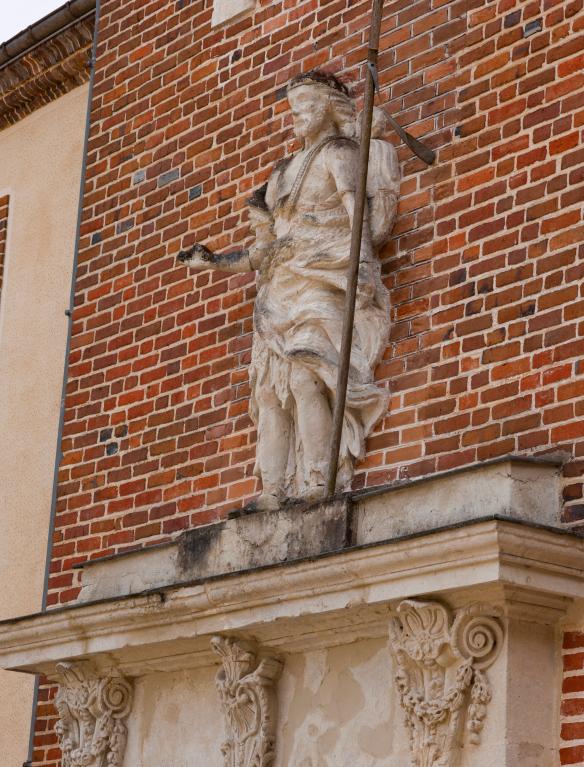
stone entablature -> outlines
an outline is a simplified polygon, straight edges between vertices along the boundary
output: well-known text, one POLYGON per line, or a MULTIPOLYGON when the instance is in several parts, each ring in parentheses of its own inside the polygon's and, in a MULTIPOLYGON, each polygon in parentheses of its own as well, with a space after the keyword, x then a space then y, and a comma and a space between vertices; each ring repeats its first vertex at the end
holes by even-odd
MULTIPOLYGON (((537 753, 529 767, 548 767, 557 751, 558 725, 551 715, 557 696, 558 628, 568 607, 581 603, 584 572, 584 540, 538 521, 551 496, 533 494, 515 498, 515 519, 480 518, 470 499, 456 526, 389 538, 381 514, 368 516, 367 538, 338 545, 337 532, 350 509, 346 503, 318 510, 331 524, 329 550, 310 548, 310 529, 299 530, 292 560, 277 546, 279 537, 294 539, 294 533, 267 512, 248 515, 240 532, 251 548, 227 549, 217 559, 211 537, 191 548, 191 579, 168 583, 168 574, 147 550, 136 554, 140 569, 152 571, 141 583, 135 578, 136 566, 124 558, 129 569, 126 592, 115 596, 95 593, 92 601, 0 623, 0 666, 18 671, 43 673, 66 689, 82 689, 72 702, 95 723, 101 711, 84 703, 111 678, 133 680, 135 703, 120 732, 124 742, 127 729, 126 762, 151 767, 162 764, 219 763, 222 751, 227 767, 265 767, 287 763, 308 767, 333 767, 342 752, 359 764, 366 748, 378 748, 382 767, 453 767, 515 767, 537 753), (151 713, 171 707, 176 712, 162 724, 151 713), (208 555, 213 565, 203 576, 199 574, 208 555), (532 668, 538 668, 537 693, 533 692, 532 668), (534 519, 520 518, 521 502, 534 519), (392 734, 379 742, 380 732, 392 734), (150 589, 139 590, 149 579, 150 589)), ((512 464, 491 479, 491 496, 501 499, 513 497, 507 476, 512 464)), ((421 489, 414 484, 400 490, 402 503, 412 503, 421 489)), ((115 558, 101 564, 105 589, 107 565, 120 578, 115 558)), ((376 495, 376 504, 392 508, 391 492, 376 495)), ((180 562, 181 553, 172 545, 165 549, 169 561, 180 562)), ((432 520, 430 507, 418 520, 420 527, 432 520)), ((539 465, 543 476, 550 480, 550 466, 539 465)), ((428 481, 428 493, 438 492, 428 481)))
POLYGON ((0 130, 14 124, 27 115, 89 80, 91 67, 91 54, 95 22, 95 0, 80 0, 74 4, 82 15, 78 18, 62 9, 2 46, 2 55, 0 59, 0 130), (53 29, 62 17, 62 28, 53 29), (50 22, 55 16, 55 23, 50 22))
MULTIPOLYGON (((245 730, 248 714, 272 724, 276 702, 254 709, 246 696, 259 686, 272 695, 279 670, 276 659, 285 655, 302 666, 311 656, 350 644, 353 654, 370 641, 379 649, 373 675, 385 678, 386 717, 398 735, 389 766, 408 764, 407 732, 399 664, 391 660, 390 648, 396 646, 390 627, 404 618, 403 597, 410 611, 425 609, 426 604, 439 603, 446 616, 455 616, 447 628, 447 642, 469 661, 448 668, 468 670, 470 686, 461 691, 460 710, 447 712, 449 724, 465 717, 472 758, 472 767, 515 767, 531 748, 548 760, 556 749, 556 723, 550 715, 557 695, 557 668, 552 662, 558 637, 556 627, 568 605, 581 594, 584 565, 584 543, 568 534, 514 522, 475 522, 456 531, 444 531, 400 542, 388 542, 330 556, 162 589, 145 594, 75 606, 0 624, 0 664, 15 670, 44 673, 62 683, 62 666, 81 658, 135 680, 140 689, 155 688, 169 704, 172 696, 202 696, 197 683, 217 662, 210 640, 226 629, 240 641, 258 643, 269 664, 261 669, 250 656, 247 669, 236 669, 231 680, 231 698, 223 701, 223 724, 215 724, 212 738, 203 731, 185 744, 178 738, 166 756, 182 766, 194 754, 220 759, 222 743, 233 738, 228 712, 231 704, 244 705, 246 714, 235 718, 245 730), (457 615, 496 623, 495 644, 503 657, 488 652, 490 690, 486 686, 482 665, 483 648, 472 626, 470 646, 453 630, 464 622, 457 615), (525 708, 514 703, 528 695, 533 682, 525 666, 538 666, 540 695, 525 708), (484 722, 481 743, 473 743, 484 722)), ((145 728, 150 713, 141 693, 127 722, 129 759, 141 759, 144 747, 150 758, 131 762, 154 767, 154 744, 167 744, 165 727, 145 728)), ((220 697, 211 685, 204 689, 204 706, 220 712, 220 697)), ((451 762, 417 760, 417 743, 411 745, 411 764, 417 767, 441 767, 451 762)), ((291 705, 289 678, 284 680, 280 733, 291 705)), ((274 742, 270 724, 265 742, 243 738, 250 748, 274 742)), ((183 720, 191 710, 186 703, 180 713, 183 720)), ((231 645, 225 654, 239 660, 231 645)), ((536 761, 533 767, 543 767, 551 761, 536 761)), ((340 680, 345 669, 338 667, 334 672, 340 680)), ((288 746, 277 737, 277 750, 288 746)), ((459 748, 455 737, 448 748, 459 748)), ((244 758, 235 767, 248 767, 244 758)), ((319 767, 315 759, 305 767, 319 767)), ((424 702, 433 706, 435 695, 424 702)))

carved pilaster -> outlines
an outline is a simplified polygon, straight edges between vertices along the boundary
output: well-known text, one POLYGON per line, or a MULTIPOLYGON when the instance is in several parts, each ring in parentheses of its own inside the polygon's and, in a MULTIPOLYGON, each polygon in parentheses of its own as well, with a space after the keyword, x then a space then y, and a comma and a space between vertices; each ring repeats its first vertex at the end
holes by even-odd
POLYGON ((59 686, 56 702, 59 717, 56 728, 62 752, 62 767, 122 767, 127 737, 126 721, 132 706, 132 687, 129 681, 119 676, 99 675, 91 664, 87 663, 60 664, 56 667, 59 686))
POLYGON ((275 685, 282 672, 282 663, 274 658, 264 658, 258 662, 255 653, 231 638, 213 637, 212 644, 214 651, 221 657, 222 667, 217 674, 216 681, 225 717, 227 738, 222 747, 226 767, 272 767, 276 754, 277 699, 275 685))
POLYGON ((465 721, 471 743, 478 744, 491 697, 491 688, 484 672, 493 663, 502 647, 504 631, 500 616, 496 609, 484 604, 476 604, 459 611, 454 615, 440 603, 406 600, 398 606, 398 616, 390 621, 390 638, 397 665, 395 678, 410 737, 411 758, 412 767, 455 767, 459 764, 465 721))

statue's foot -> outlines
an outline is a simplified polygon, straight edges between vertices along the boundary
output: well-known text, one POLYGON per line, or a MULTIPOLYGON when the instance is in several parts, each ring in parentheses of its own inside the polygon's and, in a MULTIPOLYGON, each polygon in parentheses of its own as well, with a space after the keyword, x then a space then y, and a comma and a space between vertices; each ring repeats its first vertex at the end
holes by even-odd
POLYGON ((255 508, 259 511, 272 511, 276 510, 281 506, 280 501, 277 496, 268 493, 264 493, 257 498, 254 503, 255 508))
POLYGON ((306 502, 311 503, 322 500, 325 496, 325 487, 322 485, 317 485, 307 489, 302 492, 300 496, 302 501, 306 502))

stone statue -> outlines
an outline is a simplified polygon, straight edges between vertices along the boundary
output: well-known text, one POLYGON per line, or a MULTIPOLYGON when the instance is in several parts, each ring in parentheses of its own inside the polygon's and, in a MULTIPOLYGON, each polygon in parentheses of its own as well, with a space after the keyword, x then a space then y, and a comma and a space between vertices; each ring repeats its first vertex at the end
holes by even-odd
MULTIPOLYGON (((302 142, 302 149, 277 165, 266 184, 248 201, 250 221, 256 239, 249 249, 218 255, 199 243, 178 257, 193 269, 213 269, 234 272, 258 270, 258 293, 255 305, 253 349, 250 372, 251 390, 251 414, 258 431, 256 474, 262 478, 263 491, 256 503, 257 509, 274 509, 286 498, 316 499, 323 496, 329 458, 333 410, 340 350, 358 163, 358 149, 354 104, 345 85, 332 75, 315 70, 294 78, 288 86, 288 99, 292 112, 295 136, 302 142)), ((352 478, 354 461, 363 457, 365 439, 387 408, 388 393, 374 385, 373 372, 386 346, 390 324, 388 294, 382 282, 375 251, 388 239, 395 219, 400 178, 395 148, 381 138, 385 128, 384 110, 375 109, 368 183, 368 211, 364 225, 353 343, 337 483, 337 490, 347 489, 352 478)))

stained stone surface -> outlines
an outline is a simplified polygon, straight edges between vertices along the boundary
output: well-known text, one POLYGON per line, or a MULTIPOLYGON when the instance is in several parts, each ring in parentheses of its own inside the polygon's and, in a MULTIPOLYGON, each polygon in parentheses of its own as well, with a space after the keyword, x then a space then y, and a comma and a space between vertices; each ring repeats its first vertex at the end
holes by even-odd
MULTIPOLYGON (((274 767, 406 767, 409 758, 407 736, 403 727, 399 705, 391 694, 392 659, 385 639, 365 641, 324 650, 282 656, 284 670, 278 686, 279 709, 277 739, 278 749, 274 767)), ((126 756, 127 764, 149 767, 190 767, 195 753, 197 764, 219 766, 223 763, 219 747, 225 735, 223 719, 214 681, 216 668, 203 668, 188 672, 150 675, 139 679, 136 684, 135 716, 129 737, 126 756)))

